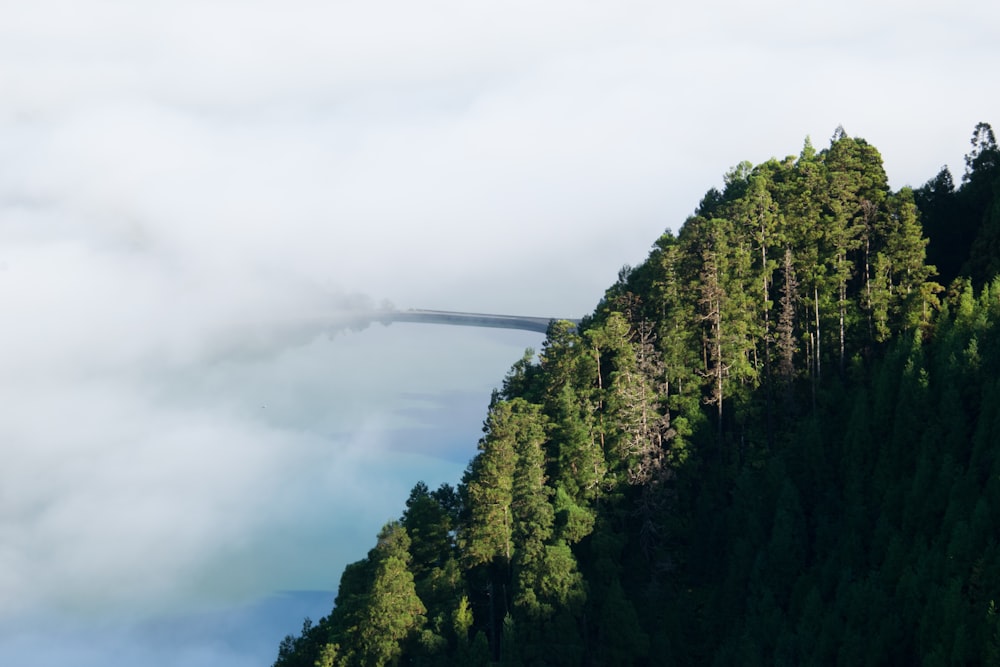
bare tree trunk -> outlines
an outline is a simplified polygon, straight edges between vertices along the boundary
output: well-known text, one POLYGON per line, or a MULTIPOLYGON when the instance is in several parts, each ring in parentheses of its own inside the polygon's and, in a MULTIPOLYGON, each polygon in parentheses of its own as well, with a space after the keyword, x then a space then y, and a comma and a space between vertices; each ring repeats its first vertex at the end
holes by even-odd
POLYGON ((839 371, 842 376, 845 368, 845 318, 846 296, 846 282, 841 280, 839 288, 839 356, 839 371))
POLYGON ((511 547, 510 543, 511 529, 509 513, 509 508, 505 506, 503 509, 504 513, 504 519, 506 527, 505 546, 505 556, 508 568, 510 568, 511 556, 511 547))
POLYGON ((721 313, 724 294, 720 279, 716 256, 707 251, 704 256, 704 264, 701 275, 701 293, 700 304, 703 310, 702 320, 708 323, 708 338, 703 340, 703 349, 705 356, 705 368, 703 377, 712 377, 711 394, 705 402, 716 405, 717 410, 719 447, 722 443, 723 387, 724 367, 722 345, 722 322, 721 313))
POLYGON ((814 285, 814 300, 815 322, 815 345, 814 343, 816 380, 821 381, 821 352, 820 337, 821 333, 820 328, 820 319, 818 295, 818 286, 814 285))
POLYGON ((595 345, 594 347, 597 370, 598 401, 597 410, 599 424, 598 429, 602 453, 606 452, 603 406, 603 386, 601 362, 601 355, 599 346, 595 345))
MULTIPOLYGON (((762 266, 762 299, 764 330, 763 334, 765 366, 765 378, 770 380, 769 327, 769 311, 768 307, 769 299, 769 288, 767 274, 767 258, 766 247, 762 242, 761 246, 762 266)), ((763 239, 764 230, 762 226, 761 233, 763 239)))
POLYGON ((865 305, 865 309, 867 313, 867 317, 869 340, 874 340, 872 313, 871 278, 870 271, 871 233, 872 235, 873 222, 877 213, 877 206, 869 200, 865 199, 861 201, 861 208, 863 213, 864 225, 864 276, 866 300, 865 305))

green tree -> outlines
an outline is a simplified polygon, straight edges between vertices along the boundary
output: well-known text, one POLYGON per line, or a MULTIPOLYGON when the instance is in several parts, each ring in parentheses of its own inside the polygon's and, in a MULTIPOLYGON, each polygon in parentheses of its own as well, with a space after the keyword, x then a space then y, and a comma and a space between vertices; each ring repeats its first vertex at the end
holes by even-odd
POLYGON ((937 175, 914 192, 914 200, 920 212, 921 221, 924 232, 929 238, 927 249, 927 261, 938 269, 941 280, 944 284, 948 284, 958 277, 963 263, 969 255, 969 250, 975 237, 976 229, 962 212, 952 176, 947 166, 943 166, 937 175))
POLYGON ((824 232, 831 275, 836 284, 836 299, 838 322, 838 364, 842 375, 845 369, 848 331, 858 318, 858 302, 850 292, 850 282, 857 276, 859 263, 863 268, 861 277, 863 301, 870 299, 870 269, 873 237, 879 210, 888 193, 887 179, 879 152, 863 140, 850 138, 840 129, 823 158, 828 177, 826 204, 828 210, 824 232))
POLYGON ((421 481, 414 486, 406 502, 406 509, 401 518, 401 522, 411 540, 410 552, 412 557, 411 569, 415 575, 419 576, 431 568, 439 566, 446 562, 452 551, 451 531, 453 527, 448 511, 431 493, 425 483, 421 481))
POLYGON ((963 267, 963 272, 972 278, 975 285, 982 286, 988 284, 1000 269, 1000 190, 1000 154, 992 128, 988 123, 979 123, 974 130, 972 140, 972 149, 966 156, 966 171, 959 196, 963 203, 969 219, 969 224, 975 226, 977 231, 969 253, 968 260, 963 267))
POLYGON ((401 524, 392 522, 379 535, 374 581, 368 602, 362 615, 363 625, 359 629, 359 646, 363 664, 379 667, 388 664, 396 664, 402 653, 401 642, 421 629, 424 619, 425 608, 416 593, 413 577, 408 568, 410 557, 409 551, 410 541, 405 529, 401 524))
POLYGON ((309 662, 303 664, 328 663, 342 667, 379 667, 397 664, 407 643, 419 636, 425 622, 425 607, 417 595, 413 577, 409 569, 410 558, 410 540, 402 524, 394 521, 387 524, 379 533, 378 542, 365 559, 349 565, 343 573, 333 612, 319 625, 327 640, 317 644, 307 657, 309 662))
POLYGON ((424 622, 425 607, 417 596, 412 575, 408 568, 410 540, 402 524, 392 521, 382 529, 371 559, 374 571, 372 586, 357 610, 357 624, 348 629, 347 634, 352 640, 355 663, 364 667, 378 667, 397 664, 403 652, 403 642, 418 633, 424 622))
POLYGON ((791 389, 796 370, 797 339, 795 330, 796 312, 799 303, 798 282, 795 273, 791 249, 786 247, 784 253, 781 273, 782 279, 777 330, 778 375, 785 386, 786 402, 786 410, 790 409, 791 389))
POLYGON ((925 263, 925 249, 928 241, 923 237, 912 189, 905 188, 888 198, 888 210, 878 229, 882 244, 875 257, 875 269, 870 288, 870 301, 875 329, 875 340, 881 342, 887 340, 893 331, 907 331, 929 323, 932 312, 939 305, 934 295, 943 288, 935 283, 927 283, 936 270, 925 263))
POLYGON ((517 406, 527 405, 523 399, 496 402, 491 408, 485 428, 486 432, 479 444, 479 453, 470 464, 462 485, 463 502, 468 518, 460 528, 458 539, 466 568, 499 560, 505 565, 510 563, 512 548, 512 519, 510 511, 512 500, 513 478, 516 462, 516 443, 518 424, 517 406))

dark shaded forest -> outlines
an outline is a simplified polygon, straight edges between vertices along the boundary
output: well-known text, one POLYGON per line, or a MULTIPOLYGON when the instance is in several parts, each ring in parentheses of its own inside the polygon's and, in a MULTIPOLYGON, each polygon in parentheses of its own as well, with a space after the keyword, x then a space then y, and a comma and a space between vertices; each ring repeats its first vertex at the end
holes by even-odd
POLYGON ((643 264, 625 269, 583 323, 552 322, 541 350, 516 362, 492 398, 477 452, 457 486, 415 485, 399 519, 387 523, 367 557, 346 567, 331 614, 282 641, 274 667, 417 665, 1000 665, 1000 278, 1000 154, 990 125, 977 125, 959 186, 946 168, 920 188, 891 191, 877 148, 838 129, 826 149, 816 150, 807 139, 800 155, 734 167, 678 230, 662 235, 643 264))

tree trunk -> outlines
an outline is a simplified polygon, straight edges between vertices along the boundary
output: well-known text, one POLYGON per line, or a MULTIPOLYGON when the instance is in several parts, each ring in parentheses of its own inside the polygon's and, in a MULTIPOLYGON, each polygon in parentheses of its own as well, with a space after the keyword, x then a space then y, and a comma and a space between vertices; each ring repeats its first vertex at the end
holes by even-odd
POLYGON ((821 333, 820 328, 820 319, 818 295, 818 286, 814 284, 814 301, 815 323, 815 341, 814 345, 815 361, 815 375, 817 382, 821 380, 821 350, 820 337, 821 333))

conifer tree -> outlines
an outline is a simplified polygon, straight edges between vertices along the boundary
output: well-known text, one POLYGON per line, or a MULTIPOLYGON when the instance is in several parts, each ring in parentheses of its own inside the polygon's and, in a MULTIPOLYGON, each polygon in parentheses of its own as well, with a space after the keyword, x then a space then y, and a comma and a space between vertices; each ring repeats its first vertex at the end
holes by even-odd
POLYGON ((399 522, 391 522, 380 533, 374 556, 374 577, 370 591, 358 615, 358 624, 347 632, 356 635, 357 665, 380 667, 389 664, 396 664, 403 651, 402 642, 417 633, 424 623, 425 608, 416 593, 413 577, 408 568, 410 557, 409 551, 410 541, 405 529, 399 522))
POLYGON ((949 284, 959 275, 962 263, 966 260, 977 229, 968 224, 967 216, 963 215, 952 176, 946 165, 935 176, 914 192, 914 200, 920 212, 920 218, 924 233, 930 240, 927 250, 927 262, 937 268, 942 283, 949 284))
POLYGON ((806 345, 807 369, 814 388, 822 380, 823 331, 821 313, 826 311, 828 277, 827 273, 828 263, 823 248, 822 204, 821 195, 826 187, 826 177, 823 165, 818 154, 807 144, 798 160, 788 168, 780 188, 780 200, 783 204, 787 241, 792 251, 795 272, 798 277, 803 308, 803 330, 806 345))
POLYGON ((466 567, 492 562, 498 560, 505 566, 510 562, 512 550, 512 517, 510 511, 512 500, 513 478, 516 462, 517 413, 514 406, 527 405, 522 398, 512 401, 499 401, 492 406, 485 428, 486 432, 479 444, 480 453, 472 461, 463 482, 464 505, 468 516, 460 530, 458 538, 466 567))
POLYGON ((541 366, 545 374, 544 414, 548 417, 551 429, 553 482, 564 488, 576 502, 585 505, 599 495, 606 470, 597 421, 598 402, 594 397, 597 388, 594 379, 597 369, 597 363, 568 321, 551 323, 540 357, 541 366))
POLYGON ((425 607, 417 595, 412 574, 409 569, 410 557, 410 540, 403 525, 398 522, 389 522, 379 534, 377 545, 364 560, 347 567, 343 575, 334 610, 327 623, 320 623, 328 631, 328 639, 322 647, 318 647, 313 659, 341 667, 379 667, 396 664, 403 652, 405 643, 418 635, 425 621, 425 607))
MULTIPOLYGON (((838 321, 838 362, 841 374, 845 370, 848 330, 856 323, 857 301, 849 291, 849 284, 859 271, 856 252, 863 251, 863 265, 867 268, 877 212, 888 191, 887 180, 878 151, 863 140, 848 138, 841 128, 823 158, 829 181, 826 202, 828 210, 825 232, 828 248, 831 275, 836 283, 836 301, 838 321)), ((867 293, 869 277, 866 272, 861 278, 867 293)))
POLYGON ((893 331, 905 331, 927 322, 936 299, 928 298, 941 287, 926 283, 936 270, 925 263, 925 248, 928 242, 923 236, 911 188, 906 188, 888 198, 888 211, 879 226, 879 235, 882 240, 881 247, 875 257, 875 269, 872 281, 871 309, 875 326, 875 340, 881 342, 887 340, 893 331))
POLYGON ((796 312, 799 299, 798 292, 798 283, 795 272, 791 248, 785 247, 781 273, 782 281, 777 332, 778 375, 784 388, 786 410, 790 409, 793 400, 792 383, 794 382, 796 369, 795 360, 797 349, 795 330, 796 312))

